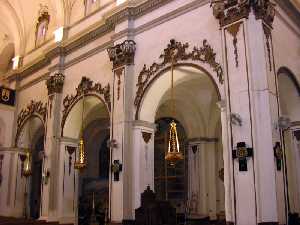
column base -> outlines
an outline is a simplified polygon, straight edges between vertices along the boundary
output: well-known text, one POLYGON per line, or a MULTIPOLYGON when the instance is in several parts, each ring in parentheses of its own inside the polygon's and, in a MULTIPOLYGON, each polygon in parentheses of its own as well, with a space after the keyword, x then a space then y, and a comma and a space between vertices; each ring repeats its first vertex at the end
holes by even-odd
POLYGON ((234 222, 226 221, 226 225, 234 225, 234 222))
POLYGON ((134 225, 135 224, 135 220, 123 220, 122 225, 134 225))
POLYGON ((257 224, 259 225, 279 225, 279 222, 261 222, 259 223, 257 224))

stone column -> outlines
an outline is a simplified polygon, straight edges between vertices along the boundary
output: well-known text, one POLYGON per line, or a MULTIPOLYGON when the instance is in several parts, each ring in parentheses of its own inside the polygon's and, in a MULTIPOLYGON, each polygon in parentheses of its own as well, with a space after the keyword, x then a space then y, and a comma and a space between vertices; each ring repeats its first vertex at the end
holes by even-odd
POLYGON ((300 128, 299 126, 297 127, 292 128, 293 136, 292 135, 293 145, 293 149, 295 168, 295 174, 296 174, 294 179, 296 180, 296 188, 295 192, 296 200, 297 204, 295 208, 295 212, 298 213, 299 218, 300 216, 300 128))
POLYGON ((111 162, 113 163, 119 161, 123 166, 118 181, 113 178, 113 173, 110 189, 110 218, 113 223, 119 223, 123 220, 132 220, 133 218, 132 210, 133 206, 132 199, 132 166, 134 162, 132 162, 132 132, 133 110, 133 86, 134 72, 133 68, 135 49, 135 42, 132 40, 119 40, 114 47, 108 49, 109 58, 113 63, 113 87, 111 119, 111 140, 116 140, 116 148, 113 148, 111 156, 111 162))
POLYGON ((155 124, 143 121, 135 121, 133 129, 133 150, 132 154, 133 170, 132 177, 133 187, 132 191, 133 193, 132 200, 133 204, 132 213, 134 216, 134 210, 141 206, 141 194, 145 191, 148 185, 154 192, 154 144, 155 124))
POLYGON ((217 103, 217 104, 221 112, 222 135, 223 158, 224 166, 224 178, 225 200, 225 215, 226 221, 230 223, 231 222, 235 221, 234 200, 234 191, 233 172, 232 174, 233 168, 232 149, 230 141, 230 134, 231 136, 230 127, 230 119, 229 121, 230 116, 228 111, 228 107, 226 107, 226 100, 222 100, 217 103))
POLYGON ((57 221, 58 217, 57 216, 58 208, 57 206, 59 198, 58 191, 58 184, 59 172, 58 168, 59 158, 59 141, 58 137, 60 137, 60 124, 61 110, 62 92, 65 76, 61 73, 55 73, 49 77, 46 83, 48 91, 47 114, 46 118, 45 131, 45 155, 43 165, 43 172, 48 171, 50 176, 47 183, 43 182, 42 187, 41 205, 40 218, 46 220, 53 221, 57 221))
POLYGON ((6 216, 10 216, 21 217, 23 214, 24 198, 23 200, 24 194, 24 186, 25 182, 21 175, 21 163, 18 152, 21 151, 14 148, 0 148, 0 215, 6 216), (18 193, 18 200, 16 198, 18 193))
POLYGON ((74 169, 74 164, 76 160, 76 155, 78 158, 78 144, 79 140, 68 138, 64 137, 60 139, 59 158, 58 164, 56 165, 58 170, 57 193, 57 213, 58 221, 62 224, 68 223, 77 224, 78 202, 78 171, 74 169))
POLYGON ((254 156, 250 158, 252 152, 242 148, 246 154, 241 155, 242 151, 238 151, 236 157, 241 157, 244 162, 247 162, 248 171, 240 171, 238 158, 234 160, 234 165, 233 170, 234 174, 235 202, 235 223, 240 225, 257 224, 278 224, 279 220, 278 214, 284 210, 278 206, 278 188, 283 188, 276 186, 277 180, 281 179, 276 172, 273 148, 276 142, 280 141, 280 137, 279 130, 274 129, 278 119, 279 112, 276 74, 274 66, 274 60, 272 48, 272 34, 271 36, 272 24, 275 13, 274 5, 268 0, 255 1, 247 0, 245 1, 233 1, 229 4, 222 2, 213 3, 214 16, 220 21, 222 33, 226 69, 227 73, 225 81, 227 90, 227 99, 231 120, 231 146, 234 150, 239 142, 244 142, 247 148, 253 148, 254 156))
MULTIPOLYGON (((189 186, 188 195, 189 201, 193 205, 192 201, 196 200, 197 206, 195 212, 191 213, 196 214, 201 218, 209 217, 208 208, 207 186, 206 188, 207 179, 206 160, 206 153, 203 145, 198 141, 190 141, 188 144, 188 173, 187 171, 188 177, 188 188, 189 186)), ((194 208, 196 206, 189 206, 194 208)))

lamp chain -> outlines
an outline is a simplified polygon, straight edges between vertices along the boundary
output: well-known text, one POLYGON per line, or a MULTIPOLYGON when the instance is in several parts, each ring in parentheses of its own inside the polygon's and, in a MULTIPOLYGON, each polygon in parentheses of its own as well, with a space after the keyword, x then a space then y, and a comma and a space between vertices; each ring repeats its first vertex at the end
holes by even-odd
POLYGON ((81 131, 80 130, 81 136, 80 134, 81 138, 83 138, 83 134, 84 124, 84 115, 85 111, 84 113, 85 109, 85 94, 83 91, 82 109, 82 116, 81 131))
POLYGON ((171 109, 172 117, 175 118, 175 106, 174 91, 174 56, 172 53, 171 60, 171 109))

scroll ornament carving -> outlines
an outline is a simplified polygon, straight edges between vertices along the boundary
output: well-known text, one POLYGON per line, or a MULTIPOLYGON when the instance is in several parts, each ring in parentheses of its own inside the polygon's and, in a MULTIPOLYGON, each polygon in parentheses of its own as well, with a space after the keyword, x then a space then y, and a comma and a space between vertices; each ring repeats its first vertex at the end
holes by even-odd
POLYGON ((20 133, 23 126, 27 119, 34 115, 39 115, 40 117, 43 121, 45 124, 47 112, 47 105, 43 103, 40 101, 37 102, 33 100, 31 100, 30 104, 28 104, 26 108, 21 110, 21 111, 18 116, 17 121, 17 129, 16 140, 14 141, 17 141, 17 139, 20 133))
POLYGON ((188 53, 189 44, 187 43, 183 44, 172 39, 168 45, 164 50, 164 53, 160 55, 159 59, 163 59, 161 63, 154 62, 148 69, 145 64, 138 77, 137 90, 134 105, 138 106, 142 98, 143 93, 148 85, 154 77, 157 72, 162 69, 169 64, 171 64, 172 56, 175 63, 179 61, 188 61, 186 60, 198 61, 209 64, 217 74, 220 83, 223 84, 224 80, 223 75, 223 70, 220 64, 216 62, 216 54, 213 49, 208 43, 207 40, 203 40, 203 46, 199 48, 195 46, 192 51, 188 53))
POLYGON ((275 16, 275 4, 270 0, 213 0, 211 4, 213 8, 213 13, 215 17, 219 20, 221 27, 225 26, 239 20, 243 18, 248 18, 251 9, 253 10, 256 17, 256 19, 261 19, 265 21, 271 27, 275 16))
POLYGON ((63 107, 64 107, 63 111, 62 124, 62 129, 69 112, 74 104, 81 98, 81 96, 89 94, 96 94, 102 96, 110 112, 111 108, 110 93, 110 87, 109 83, 108 85, 104 87, 99 83, 94 83, 93 81, 86 77, 82 77, 82 79, 80 83, 76 89, 76 94, 74 95, 67 95, 63 100, 63 107))
POLYGON ((108 54, 110 59, 113 63, 113 69, 115 69, 121 66, 127 65, 131 65, 134 63, 134 59, 136 47, 136 43, 132 40, 125 40, 123 43, 119 44, 116 45, 107 49, 108 54))
POLYGON ((57 73, 52 76, 51 76, 47 79, 46 84, 48 91, 48 95, 50 95, 56 93, 61 93, 63 88, 65 77, 62 73, 57 73))

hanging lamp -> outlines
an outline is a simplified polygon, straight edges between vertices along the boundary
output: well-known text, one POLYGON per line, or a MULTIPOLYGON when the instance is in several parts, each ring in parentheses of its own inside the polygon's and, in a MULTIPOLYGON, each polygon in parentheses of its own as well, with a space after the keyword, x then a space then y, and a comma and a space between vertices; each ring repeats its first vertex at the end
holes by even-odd
POLYGON ((80 135, 79 148, 79 159, 75 162, 74 167, 80 171, 82 171, 87 166, 86 161, 85 151, 83 135, 84 121, 84 115, 85 97, 83 93, 82 114, 82 119, 80 135))
POLYGON ((24 163, 23 176, 28 177, 32 175, 31 164, 31 156, 29 148, 25 150, 25 154, 26 158, 25 157, 24 163))
MULTIPOLYGON (((169 137, 168 150, 166 155, 165 158, 166 161, 170 162, 170 165, 174 166, 177 162, 184 159, 182 152, 180 152, 180 148, 176 124, 174 120, 172 120, 170 124, 169 137)), ((171 59, 171 110, 173 118, 175 117, 175 109, 174 90, 174 54, 172 54, 171 59)))
MULTIPOLYGON (((30 128, 29 126, 28 133, 28 147, 25 151, 25 156, 23 172, 23 176, 28 177, 32 175, 31 162, 31 155, 30 151, 31 139, 30 128)), ((28 121, 28 127, 30 124, 30 118, 28 121)))

